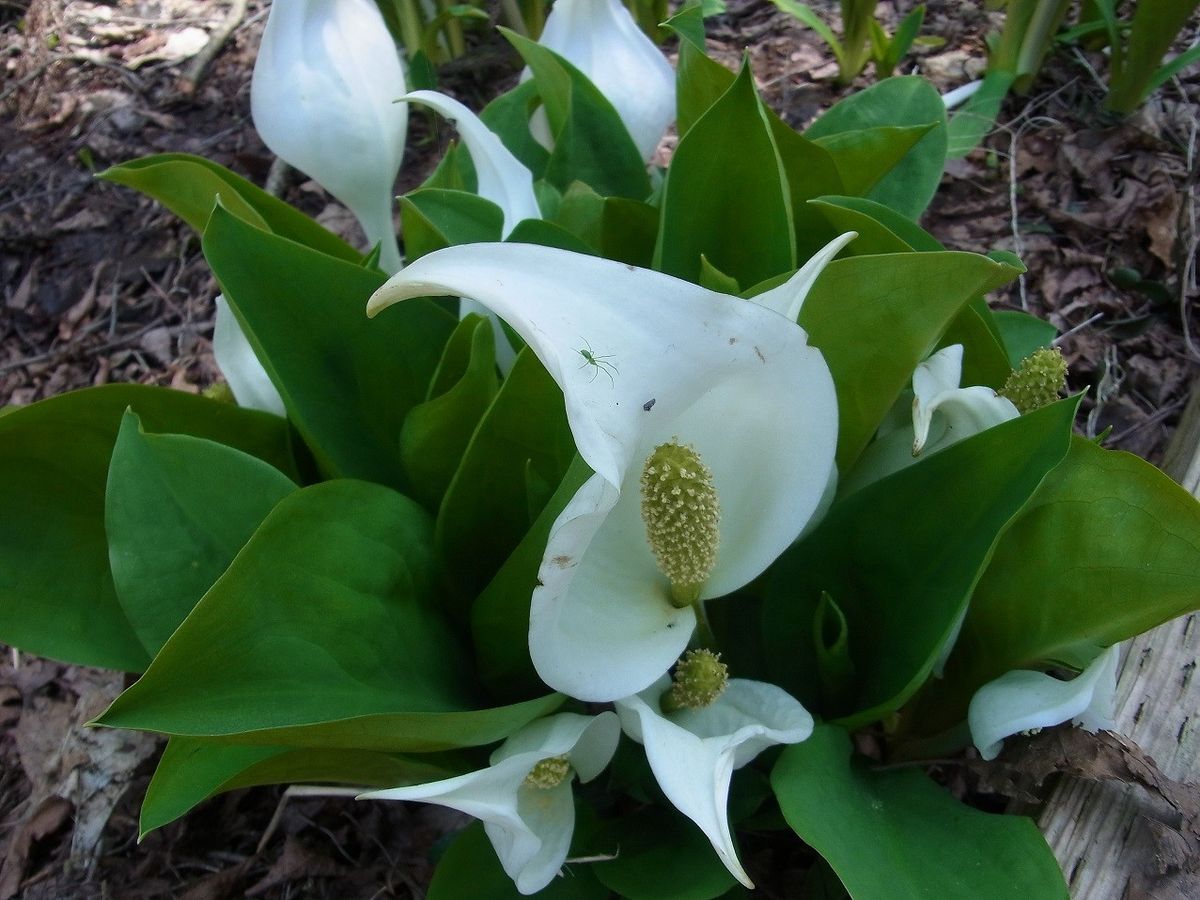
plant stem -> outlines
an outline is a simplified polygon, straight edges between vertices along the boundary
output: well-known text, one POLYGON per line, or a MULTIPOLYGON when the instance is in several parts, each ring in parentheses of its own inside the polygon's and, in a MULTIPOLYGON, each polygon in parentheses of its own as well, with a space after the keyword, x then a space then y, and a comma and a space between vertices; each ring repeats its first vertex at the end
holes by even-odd
POLYGON ((870 56, 870 46, 869 41, 871 24, 874 19, 875 0, 841 0, 840 4, 843 22, 843 57, 841 61, 839 79, 841 83, 847 84, 863 70, 870 56))

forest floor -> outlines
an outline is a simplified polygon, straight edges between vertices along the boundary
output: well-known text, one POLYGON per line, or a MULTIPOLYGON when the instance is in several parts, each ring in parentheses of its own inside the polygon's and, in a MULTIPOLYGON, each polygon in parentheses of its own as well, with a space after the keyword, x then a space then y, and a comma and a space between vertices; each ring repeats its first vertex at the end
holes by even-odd
MULTIPOLYGON (((154 152, 202 154, 261 184, 273 162, 249 117, 249 77, 267 9, 266 0, 250 0, 246 13, 199 81, 189 75, 190 62, 225 20, 229 4, 195 0, 0 0, 0 405, 22 405, 75 388, 111 382, 142 382, 197 393, 220 378, 211 347, 216 284, 188 227, 138 193, 93 178, 108 166, 154 152)), ((1009 97, 995 132, 967 158, 951 162, 923 225, 952 250, 1015 250, 1030 269, 1020 281, 988 298, 994 306, 1042 314, 1060 329, 1071 391, 1087 391, 1081 426, 1090 435, 1112 428, 1107 444, 1160 462, 1200 365, 1196 342, 1197 153, 1200 148, 1200 75, 1194 67, 1170 82, 1128 120, 1117 122, 1101 112, 1103 58, 1068 48, 1057 51, 1027 95, 1009 97)), ((280 802, 281 790, 264 788, 225 794, 137 844, 137 810, 161 745, 152 738, 80 728, 121 688, 121 677, 5 653, 0 663, 0 898, 421 897, 431 871, 430 851, 455 820, 432 808, 317 798, 280 802)), ((764 0, 732 0, 729 12, 709 21, 710 53, 732 67, 746 50, 767 101, 790 123, 801 127, 850 90, 874 83, 869 71, 850 88, 838 87, 832 55, 814 34, 764 0)), ((901 63, 945 91, 979 76, 986 66, 985 39, 1003 20, 977 2, 930 1, 922 34, 937 37, 901 63)), ((476 109, 515 82, 520 63, 498 36, 481 31, 476 52, 440 71, 440 86, 476 109)), ((415 115, 398 187, 401 193, 421 184, 454 134, 415 115)), ((363 243, 349 214, 312 182, 292 172, 282 197, 353 240, 363 243)), ((880 19, 892 26, 910 3, 880 3, 880 19)), ((836 2, 811 4, 836 23, 836 2)), ((1190 46, 1200 28, 1194 23, 1180 39, 1190 46)), ((790 865, 763 857, 757 865, 790 865)))

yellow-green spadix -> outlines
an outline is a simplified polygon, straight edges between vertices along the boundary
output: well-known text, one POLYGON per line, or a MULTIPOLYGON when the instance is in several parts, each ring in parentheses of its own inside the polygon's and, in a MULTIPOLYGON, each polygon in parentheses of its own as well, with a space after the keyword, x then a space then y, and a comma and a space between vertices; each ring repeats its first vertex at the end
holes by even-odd
POLYGON ((819 507, 836 475, 837 404, 832 378, 824 360, 795 321, 800 304, 823 267, 853 235, 845 235, 822 250, 786 283, 750 301, 718 293, 667 275, 599 258, 528 244, 465 244, 428 254, 391 279, 369 299, 368 314, 374 316, 394 302, 421 296, 459 296, 474 299, 502 317, 525 340, 563 392, 567 417, 578 452, 594 473, 569 501, 551 528, 530 610, 529 650, 538 673, 550 687, 582 700, 601 702, 627 697, 652 685, 685 650, 696 624, 695 610, 671 603, 671 586, 652 552, 642 515, 640 483, 647 458, 662 444, 674 441, 692 448, 709 471, 720 508, 719 546, 713 567, 697 591, 697 601, 729 594, 757 576, 799 535, 819 507))
MULTIPOLYGON (((699 826, 728 870, 746 887, 754 887, 738 858, 728 819, 728 797, 733 771, 747 764, 770 746, 803 742, 813 733, 813 719, 798 701, 776 685, 745 679, 727 679, 715 696, 693 696, 680 705, 669 699, 681 680, 677 669, 675 684, 665 675, 641 693, 615 701, 615 707, 625 734, 644 746, 649 765, 662 791, 676 808, 699 826)), ((713 654, 693 651, 690 659, 681 660, 680 667, 699 661, 707 667, 716 661, 713 654)))
POLYGON ((521 894, 536 894, 557 876, 566 858, 572 838, 575 816, 572 784, 576 777, 586 783, 601 773, 616 751, 620 730, 617 716, 609 710, 596 716, 562 713, 535 721, 514 733, 491 755, 489 767, 437 782, 366 792, 359 799, 420 801, 453 808, 481 820, 502 866, 521 894))

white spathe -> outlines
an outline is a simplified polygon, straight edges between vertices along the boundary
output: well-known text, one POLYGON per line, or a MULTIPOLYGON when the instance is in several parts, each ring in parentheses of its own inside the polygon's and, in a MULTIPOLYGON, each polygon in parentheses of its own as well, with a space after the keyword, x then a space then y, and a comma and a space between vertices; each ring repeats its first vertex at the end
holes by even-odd
POLYGON ((826 266, 847 244, 858 236, 858 232, 847 232, 834 239, 822 248, 801 267, 798 272, 784 283, 751 298, 751 302, 774 311, 793 322, 797 322, 804 301, 826 266))
MULTIPOLYGON (((584 701, 611 701, 644 690, 672 665, 687 645, 696 621, 692 608, 677 609, 650 548, 641 516, 639 478, 652 449, 673 439, 693 447, 710 470, 721 507, 716 564, 700 594, 702 600, 729 594, 755 578, 796 539, 817 509, 833 477, 837 431, 837 405, 832 378, 820 352, 808 345, 805 330, 773 310, 660 273, 613 261, 540 246, 517 244, 478 244, 447 248, 424 257, 383 285, 368 302, 369 316, 407 298, 444 295, 472 297, 502 317, 521 335, 563 391, 567 417, 578 452, 593 472, 553 523, 531 602, 529 649, 538 674, 549 686, 584 701)), ((815 276, 806 266, 784 288, 803 295, 815 276)))
POLYGON ((619 0, 555 0, 538 43, 558 53, 586 75, 615 108, 644 160, 650 159, 669 125, 676 118, 676 74, 658 47, 640 30, 629 11, 619 0))
POLYGON ((1018 417, 1020 413, 1011 401, 985 386, 960 387, 964 346, 956 344, 938 350, 916 366, 912 378, 911 427, 899 424, 901 415, 907 420, 907 411, 899 409, 901 401, 880 427, 874 441, 863 453, 855 467, 847 476, 842 487, 843 495, 851 493, 941 450, 998 424, 1018 417))
POLYGON ((983 386, 960 387, 963 352, 962 344, 955 344, 939 350, 917 366, 913 375, 913 434, 912 453, 915 457, 923 451, 934 452, 998 424, 1019 417, 1019 412, 1010 400, 983 386))
POLYGON ((264 142, 275 154, 317 182, 351 210, 359 220, 370 242, 381 244, 381 267, 390 274, 402 266, 392 217, 394 184, 403 156, 407 124, 407 107, 392 102, 408 90, 399 53, 373 0, 282 0, 272 4, 254 69, 251 88, 251 107, 253 122, 264 142))
POLYGON ((941 94, 941 98, 946 109, 951 111, 964 103, 977 93, 984 83, 982 79, 977 79, 941 94))
POLYGON ((575 774, 584 783, 599 775, 613 757, 621 732, 616 714, 608 710, 594 717, 563 713, 534 722, 512 735, 491 755, 489 768, 437 782, 364 793, 358 799, 409 800, 444 805, 480 819, 503 867, 522 894, 535 894, 552 881, 567 857, 574 827, 575 813, 571 783, 575 774), (526 778, 540 761, 566 756, 573 771, 557 786, 546 788, 528 784, 526 778))
POLYGON ((664 676, 644 692, 619 700, 615 704, 624 732, 643 746, 658 784, 672 804, 701 828, 730 872, 748 889, 754 886, 738 859, 728 820, 728 795, 733 771, 748 763, 769 746, 802 742, 811 735, 814 720, 798 701, 773 684, 733 678, 713 705, 700 709, 683 709, 664 716, 659 705, 662 696, 670 687, 670 677, 664 676))
POLYGON ((245 335, 231 308, 222 295, 217 295, 216 300, 216 313, 213 340, 213 350, 215 361, 225 378, 239 406, 256 409, 286 417, 286 410, 282 399, 245 335))
POLYGON ((456 100, 436 91, 422 90, 409 93, 399 99, 408 102, 415 102, 433 109, 456 126, 470 156, 477 176, 477 194, 499 206, 503 214, 502 237, 507 237, 515 226, 524 219, 540 219, 541 215, 534 190, 532 172, 508 150, 497 136, 472 111, 456 100))
POLYGON ((968 720, 972 741, 985 761, 993 759, 1000 753, 1004 739, 1019 733, 1053 726, 1070 721, 1089 731, 1110 730, 1114 727, 1114 708, 1120 647, 1118 643, 1104 651, 1074 679, 1064 681, 1042 672, 1026 670, 1013 670, 986 684, 976 692, 969 705, 968 720))
MULTIPOLYGON (((477 181, 477 194, 499 206, 503 215, 501 238, 507 238, 517 224, 526 219, 540 219, 541 215, 534 190, 532 172, 508 150, 497 136, 477 116, 461 103, 439 92, 423 90, 408 93, 401 100, 422 104, 434 110, 455 124, 474 165, 477 181)), ((515 353, 504 331, 499 318, 473 299, 461 298, 459 307, 460 319, 472 313, 486 316, 492 323, 498 366, 503 373, 510 371, 515 358, 515 353)))

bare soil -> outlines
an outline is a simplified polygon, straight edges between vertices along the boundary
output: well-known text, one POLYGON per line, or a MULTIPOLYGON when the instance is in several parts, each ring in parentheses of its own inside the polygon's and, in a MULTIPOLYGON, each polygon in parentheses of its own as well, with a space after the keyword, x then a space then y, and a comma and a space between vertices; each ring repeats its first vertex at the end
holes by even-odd
MULTIPOLYGON (((228 16, 230 4, 188 0, 0 0, 0 405, 22 405, 78 387, 111 382, 154 383, 196 393, 220 379, 211 351, 214 282, 190 230, 150 200, 92 177, 108 166, 147 154, 174 151, 202 154, 262 184, 273 162, 249 119, 249 78, 268 4, 255 0, 202 75, 189 72, 190 62, 228 16)), ((1056 54, 1027 95, 1010 98, 986 146, 950 165, 923 225, 953 250, 1014 249, 1030 268, 1022 281, 990 298, 998 308, 1025 309, 1048 318, 1063 332, 1072 390, 1086 391, 1084 428, 1092 435, 1112 427, 1107 444, 1159 462, 1196 376, 1196 196, 1200 77, 1195 67, 1169 83, 1129 121, 1114 121, 1101 112, 1103 57, 1068 51, 1056 54)), ((280 801, 281 788, 224 794, 137 845, 137 810, 160 746, 152 737, 99 737, 80 726, 123 686, 119 677, 6 653, 0 673, 0 898, 422 897, 439 839, 459 821, 433 808, 321 798, 280 801)), ((747 48, 766 99, 792 124, 803 125, 849 90, 836 85, 832 56, 813 34, 763 0, 732 0, 729 12, 709 22, 711 52, 732 66, 747 48)), ((921 47, 902 64, 947 90, 978 76, 986 66, 984 36, 1002 21, 979 4, 931 0, 923 33, 944 39, 939 47, 921 47)), ((441 87, 476 108, 514 82, 519 64, 500 39, 480 33, 477 52, 441 70, 441 87)), ((452 134, 415 115, 398 190, 407 191, 425 179, 452 134)), ((282 197, 361 244, 351 217, 315 184, 294 173, 284 184, 282 197)), ((760 897, 796 896, 793 877, 809 863, 803 853, 782 857, 766 844, 748 849, 750 868, 765 875, 760 897)), ((893 25, 909 3, 880 3, 880 18, 893 25)), ((835 21, 835 2, 812 4, 835 21)), ((1197 40, 1195 23, 1179 46, 1197 40)), ((873 83, 869 71, 852 88, 873 83)))

